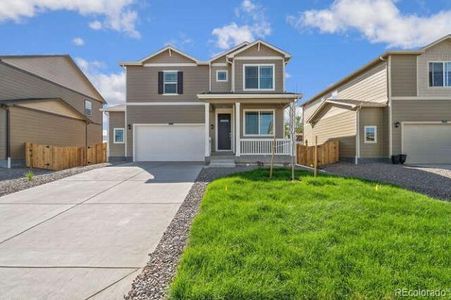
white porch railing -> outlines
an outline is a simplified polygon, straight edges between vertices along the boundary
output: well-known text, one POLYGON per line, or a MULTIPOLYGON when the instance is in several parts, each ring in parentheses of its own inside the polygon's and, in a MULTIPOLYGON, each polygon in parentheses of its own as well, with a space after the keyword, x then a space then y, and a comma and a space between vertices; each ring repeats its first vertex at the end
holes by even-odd
MULTIPOLYGON (((241 152, 242 155, 271 155, 273 147, 274 139, 247 139, 245 138, 240 140, 241 152)), ((275 139, 275 147, 274 151, 275 155, 291 155, 291 139, 275 139)))

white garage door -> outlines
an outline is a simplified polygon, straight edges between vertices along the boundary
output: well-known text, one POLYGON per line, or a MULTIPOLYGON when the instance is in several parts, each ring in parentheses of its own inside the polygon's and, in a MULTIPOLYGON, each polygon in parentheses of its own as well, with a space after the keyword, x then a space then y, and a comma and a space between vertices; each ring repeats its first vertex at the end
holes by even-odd
POLYGON ((407 154, 407 163, 426 164, 451 164, 451 124, 405 124, 403 131, 403 152, 407 154))
POLYGON ((205 129, 204 124, 186 125, 136 125, 134 129, 134 148, 135 161, 204 161, 205 147, 205 129))

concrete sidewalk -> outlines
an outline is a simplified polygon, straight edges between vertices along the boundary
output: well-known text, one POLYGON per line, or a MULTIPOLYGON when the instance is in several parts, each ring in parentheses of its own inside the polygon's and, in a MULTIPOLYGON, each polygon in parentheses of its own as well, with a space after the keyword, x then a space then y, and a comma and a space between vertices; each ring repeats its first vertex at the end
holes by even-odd
POLYGON ((127 164, 97 169, 33 188, 5 196, 0 198, 0 299, 123 299, 123 295, 129 290, 132 280, 137 276, 148 260, 148 255, 157 245, 162 235, 177 211, 201 169, 203 165, 190 163, 144 163, 140 164, 127 164))

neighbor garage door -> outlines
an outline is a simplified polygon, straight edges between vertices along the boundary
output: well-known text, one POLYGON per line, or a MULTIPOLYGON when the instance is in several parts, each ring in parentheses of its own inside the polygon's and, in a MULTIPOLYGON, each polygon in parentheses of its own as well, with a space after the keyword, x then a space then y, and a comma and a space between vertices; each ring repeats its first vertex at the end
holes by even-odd
POLYGON ((451 124, 404 124, 403 133, 403 152, 407 154, 407 163, 423 164, 451 164, 451 124))
POLYGON ((188 125, 135 125, 134 132, 134 149, 135 161, 204 161, 205 147, 205 140, 204 142, 205 133, 204 124, 190 124, 188 125))

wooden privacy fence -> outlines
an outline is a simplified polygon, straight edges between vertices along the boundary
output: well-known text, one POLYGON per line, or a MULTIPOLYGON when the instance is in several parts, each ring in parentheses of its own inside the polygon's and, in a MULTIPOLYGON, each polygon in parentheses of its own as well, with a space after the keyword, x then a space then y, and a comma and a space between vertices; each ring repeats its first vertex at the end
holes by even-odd
POLYGON ((54 170, 61 170, 75 167, 107 162, 107 147, 106 143, 101 143, 85 147, 62 146, 44 145, 29 143, 25 143, 25 158, 27 167, 54 170))
POLYGON ((315 146, 311 146, 299 144, 297 144, 297 164, 313 167, 319 167, 325 165, 335 163, 339 161, 339 141, 335 140, 330 140, 323 144, 315 146), (316 166, 315 165, 315 157, 317 157, 317 162, 316 166), (316 150, 316 155, 314 154, 316 150))

